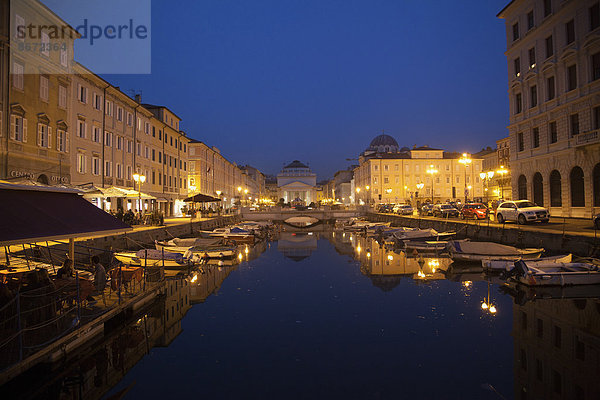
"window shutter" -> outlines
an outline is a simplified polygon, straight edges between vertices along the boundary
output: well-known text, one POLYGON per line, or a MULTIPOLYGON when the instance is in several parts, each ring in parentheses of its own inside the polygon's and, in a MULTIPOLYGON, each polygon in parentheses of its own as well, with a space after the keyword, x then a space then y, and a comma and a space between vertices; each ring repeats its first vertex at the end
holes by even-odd
POLYGON ((67 153, 69 152, 69 133, 65 131, 64 133, 65 137, 65 147, 64 152, 67 153))
POLYGON ((10 135, 10 139, 15 140, 16 124, 16 117, 15 115, 11 115, 10 117, 11 119, 11 123, 9 135, 10 135))
POLYGON ((43 127, 44 126, 40 123, 38 123, 37 138, 37 145, 40 146, 41 146, 42 142, 42 138, 43 132, 42 133, 43 127))
MULTIPOLYGON (((49 148, 51 148, 51 143, 52 129, 49 125, 47 128, 48 129, 47 138, 48 141, 47 146, 49 148)), ((57 141, 58 143, 58 140, 57 141)))
POLYGON ((83 172, 86 173, 87 173, 87 158, 84 154, 83 159, 83 172))
POLYGON ((27 120, 26 118, 22 118, 23 131, 22 134, 22 140, 25 144, 27 141, 27 120))
POLYGON ((83 138, 86 139, 87 139, 87 123, 84 123, 83 130, 84 128, 83 134, 84 132, 83 138))

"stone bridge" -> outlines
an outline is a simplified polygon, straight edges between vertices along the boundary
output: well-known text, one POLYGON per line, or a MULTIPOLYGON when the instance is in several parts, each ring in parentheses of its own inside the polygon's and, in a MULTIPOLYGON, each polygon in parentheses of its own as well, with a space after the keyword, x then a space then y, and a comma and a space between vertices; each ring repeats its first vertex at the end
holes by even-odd
POLYGON ((311 217, 322 221, 344 219, 366 215, 365 211, 357 209, 343 210, 325 210, 319 209, 298 211, 298 210, 283 208, 285 209, 272 209, 264 211, 251 211, 247 209, 242 209, 242 217, 244 220, 265 221, 284 221, 292 217, 311 217))

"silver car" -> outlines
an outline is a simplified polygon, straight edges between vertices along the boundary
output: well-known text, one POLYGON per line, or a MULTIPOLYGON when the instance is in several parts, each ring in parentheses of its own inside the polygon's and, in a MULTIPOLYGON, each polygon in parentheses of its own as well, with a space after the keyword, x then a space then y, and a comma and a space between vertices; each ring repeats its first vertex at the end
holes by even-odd
POLYGON ((549 220, 550 214, 546 208, 539 206, 528 200, 518 200, 516 201, 505 201, 499 205, 496 211, 496 219, 499 223, 503 223, 506 221, 514 221, 520 224, 525 224, 529 222, 539 221, 546 224, 549 220))

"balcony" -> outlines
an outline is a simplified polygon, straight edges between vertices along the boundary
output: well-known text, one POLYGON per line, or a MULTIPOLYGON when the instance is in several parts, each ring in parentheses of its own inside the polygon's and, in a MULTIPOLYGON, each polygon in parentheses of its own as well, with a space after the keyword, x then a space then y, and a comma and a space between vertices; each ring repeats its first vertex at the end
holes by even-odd
POLYGON ((587 145, 600 142, 600 130, 593 130, 595 131, 590 131, 585 133, 581 133, 576 136, 575 139, 575 147, 587 145))
POLYGON ((103 179, 105 185, 113 185, 113 178, 111 177, 104 177, 104 181, 103 179))

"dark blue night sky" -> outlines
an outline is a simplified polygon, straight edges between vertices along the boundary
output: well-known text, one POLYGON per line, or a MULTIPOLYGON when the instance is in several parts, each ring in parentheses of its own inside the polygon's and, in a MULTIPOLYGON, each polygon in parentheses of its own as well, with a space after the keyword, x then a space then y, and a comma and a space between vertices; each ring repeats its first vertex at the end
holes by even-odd
POLYGON ((144 102, 166 105, 183 118, 182 128, 191 137, 215 146, 231 161, 254 165, 266 173, 277 173, 284 163, 296 159, 309 163, 321 179, 330 177, 336 170, 343 169, 367 147, 371 139, 383 130, 396 138, 401 146, 428 145, 450 150, 475 152, 507 135, 508 109, 504 22, 495 16, 509 0, 412 0, 400 1, 308 0, 220 0, 170 1, 156 0, 152 8, 152 75, 103 76, 126 92, 130 89, 142 91, 144 102))

